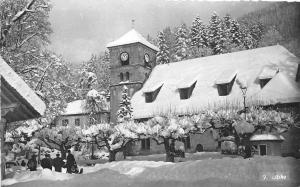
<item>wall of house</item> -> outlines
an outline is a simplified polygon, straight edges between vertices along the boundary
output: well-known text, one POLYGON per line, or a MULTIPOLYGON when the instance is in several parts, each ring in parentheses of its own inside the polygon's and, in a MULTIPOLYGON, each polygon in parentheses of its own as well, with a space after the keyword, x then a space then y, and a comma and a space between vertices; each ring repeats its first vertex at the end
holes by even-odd
MULTIPOLYGON (((218 142, 214 140, 210 132, 208 130, 207 132, 203 134, 191 135, 190 138, 191 148, 184 151, 189 152, 194 152, 196 151, 196 147, 199 143, 200 144, 203 146, 203 151, 217 151, 218 142)), ((158 154, 165 153, 165 149, 163 144, 159 145, 153 140, 150 140, 150 149, 146 150, 143 150, 142 148, 141 141, 138 141, 133 144, 129 147, 128 148, 128 153, 131 155, 141 155, 158 154)))
POLYGON ((257 146, 257 150, 256 154, 259 154, 259 145, 266 145, 267 149, 267 155, 274 156, 281 156, 282 152, 281 151, 281 143, 283 142, 279 141, 256 141, 251 143, 253 144, 251 145, 255 145, 257 146))
POLYGON ((283 135, 285 139, 283 143, 282 144, 282 153, 284 154, 289 153, 293 153, 300 152, 300 128, 292 127, 288 130, 288 131, 282 134, 283 135))
MULTIPOLYGON (((69 124, 67 125, 75 125, 75 119, 80 119, 80 126, 81 128, 85 128, 89 123, 90 118, 89 114, 82 114, 80 115, 76 115, 60 116, 56 119, 55 124, 57 126, 59 126, 63 125, 62 122, 64 119, 68 119, 69 120, 69 124)), ((97 113, 97 118, 98 118, 100 122, 105 123, 105 122, 109 122, 109 113, 99 113, 98 115, 97 113)))

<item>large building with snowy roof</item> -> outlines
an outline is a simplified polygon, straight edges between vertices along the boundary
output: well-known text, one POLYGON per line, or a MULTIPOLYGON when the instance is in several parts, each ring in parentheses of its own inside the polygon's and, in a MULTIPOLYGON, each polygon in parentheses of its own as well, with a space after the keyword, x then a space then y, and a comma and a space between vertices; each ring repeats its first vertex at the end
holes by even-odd
MULTIPOLYGON (((138 33, 133 29, 115 41, 111 42, 107 46, 110 51, 111 75, 112 84, 110 88, 111 96, 111 121, 115 122, 121 96, 122 88, 125 84, 129 89, 129 94, 132 98, 133 116, 135 120, 145 120, 158 115, 171 113, 181 115, 196 113, 207 108, 212 108, 232 105, 239 107, 243 107, 243 96, 241 91, 239 82, 247 88, 246 105, 260 105, 295 104, 299 106, 300 100, 300 60, 286 49, 282 46, 278 45, 231 53, 186 60, 174 63, 158 65, 152 69, 151 64, 155 64, 156 53, 158 49, 147 41, 138 33)), ((204 149, 210 150, 217 145, 208 135, 191 137, 186 146, 193 151, 198 143, 204 144, 204 149)), ((142 149, 147 149, 153 152, 158 152, 160 148, 154 145, 149 141, 142 141, 141 146, 142 149)))

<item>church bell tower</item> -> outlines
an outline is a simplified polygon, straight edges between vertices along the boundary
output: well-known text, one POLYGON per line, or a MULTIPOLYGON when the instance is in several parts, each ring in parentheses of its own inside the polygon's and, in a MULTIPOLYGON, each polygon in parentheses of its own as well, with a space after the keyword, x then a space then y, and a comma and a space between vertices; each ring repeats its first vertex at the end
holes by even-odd
POLYGON ((117 115, 121 98, 121 95, 124 84, 128 89, 128 95, 132 98, 133 94, 141 88, 144 82, 147 78, 155 61, 158 48, 149 42, 139 33, 134 29, 132 29, 118 39, 112 42, 108 43, 106 47, 109 49, 110 57, 110 75, 111 80, 110 93, 110 119, 112 123, 116 123, 117 115))

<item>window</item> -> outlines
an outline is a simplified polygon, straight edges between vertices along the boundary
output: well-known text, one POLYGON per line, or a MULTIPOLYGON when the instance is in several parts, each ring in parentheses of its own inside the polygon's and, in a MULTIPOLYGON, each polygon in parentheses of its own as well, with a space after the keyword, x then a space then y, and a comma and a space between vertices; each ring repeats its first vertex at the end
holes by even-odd
POLYGON ((149 89, 151 90, 144 91, 145 97, 145 101, 146 103, 150 103, 154 101, 156 98, 162 86, 162 84, 159 84, 159 87, 154 87, 154 89, 149 89))
POLYGON ((63 119, 62 122, 62 126, 67 126, 69 124, 69 120, 67 119, 63 119))
POLYGON ((267 155, 267 147, 264 143, 264 145, 259 145, 259 152, 261 156, 267 155))
POLYGON ((129 81, 129 72, 126 72, 125 76, 125 80, 128 81, 129 81))
POLYGON ((234 83, 235 79, 237 75, 237 71, 235 70, 230 69, 228 70, 223 71, 217 79, 215 83, 216 83, 219 96, 225 96, 229 95, 232 89, 232 87, 234 83))
POLYGON ((272 78, 268 78, 266 79, 260 79, 260 85, 262 89, 271 79, 272 78))
POLYGON ((236 76, 232 79, 232 80, 231 82, 222 84, 217 84, 217 87, 219 96, 225 96, 229 95, 232 89, 232 87, 234 83, 236 76))
POLYGON ((148 139, 142 139, 141 142, 141 148, 144 150, 150 150, 150 138, 146 138, 148 139))
POLYGON ((273 67, 272 67, 267 66, 263 68, 258 77, 259 79, 259 83, 262 89, 278 72, 279 72, 279 68, 275 66, 273 67))
POLYGON ((120 81, 123 81, 124 79, 123 73, 120 73, 120 81))
POLYGON ((196 84, 196 81, 193 85, 187 88, 179 88, 180 98, 181 99, 183 100, 186 99, 190 98, 192 94, 194 88, 196 84))
POLYGON ((75 121, 75 126, 80 126, 80 118, 76 118, 75 121))
POLYGON ((184 143, 184 148, 186 149, 190 149, 191 147, 190 136, 188 136, 184 138, 179 138, 179 142, 180 141, 184 143))

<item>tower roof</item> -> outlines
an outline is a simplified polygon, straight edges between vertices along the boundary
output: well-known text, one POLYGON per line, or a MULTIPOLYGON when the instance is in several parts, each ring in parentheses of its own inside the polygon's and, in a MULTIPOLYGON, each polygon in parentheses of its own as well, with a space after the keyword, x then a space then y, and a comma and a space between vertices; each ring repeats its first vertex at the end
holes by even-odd
POLYGON ((160 50, 157 47, 149 42, 139 33, 134 29, 133 29, 131 30, 122 36, 118 39, 109 43, 108 43, 106 47, 108 48, 122 45, 135 43, 139 43, 143 44, 152 49, 156 51, 160 50))

